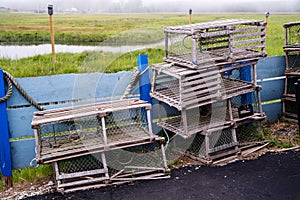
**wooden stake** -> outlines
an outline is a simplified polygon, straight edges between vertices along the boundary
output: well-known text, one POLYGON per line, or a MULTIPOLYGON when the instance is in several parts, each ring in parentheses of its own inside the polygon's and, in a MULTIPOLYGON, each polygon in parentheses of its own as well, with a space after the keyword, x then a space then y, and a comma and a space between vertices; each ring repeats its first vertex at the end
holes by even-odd
POLYGON ((189 24, 192 24, 192 9, 190 9, 189 12, 189 24))
POLYGON ((56 58, 55 52, 54 41, 54 30, 53 26, 52 15, 49 15, 50 23, 50 30, 51 40, 52 54, 52 61, 55 62, 56 58))

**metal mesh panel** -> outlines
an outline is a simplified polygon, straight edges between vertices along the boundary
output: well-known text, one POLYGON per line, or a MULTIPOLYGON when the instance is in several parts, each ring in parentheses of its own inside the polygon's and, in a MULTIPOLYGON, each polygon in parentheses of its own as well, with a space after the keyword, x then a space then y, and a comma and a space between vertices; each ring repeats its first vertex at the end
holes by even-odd
MULTIPOLYGON (((286 65, 287 69, 292 69, 296 67, 298 67, 299 69, 300 65, 300 52, 294 51, 296 52, 290 52, 286 53, 287 59, 288 63, 287 61, 288 66, 287 67, 286 65)), ((300 51, 300 48, 299 49, 300 51)))
POLYGON ((257 96, 256 92, 251 92, 251 93, 240 95, 232 98, 231 100, 232 106, 233 118, 236 119, 242 118, 253 115, 256 112, 258 112, 258 107, 261 102, 258 102, 257 96))
POLYGON ((251 144, 260 143, 265 141, 263 135, 264 137, 262 129, 261 122, 254 122, 250 123, 240 124, 236 130, 237 140, 239 141, 239 145, 246 145, 251 144))
POLYGON ((140 131, 144 131, 148 128, 148 124, 146 120, 146 111, 142 109, 130 109, 132 110, 128 110, 116 111, 112 113, 108 113, 108 114, 105 118, 106 127, 108 143, 114 143, 114 142, 127 140, 141 138, 140 131))
POLYGON ((81 117, 71 120, 49 124, 40 125, 37 129, 38 135, 37 139, 41 147, 39 147, 41 160, 51 163, 51 159, 57 159, 61 160, 65 156, 71 156, 76 157, 76 154, 81 153, 87 154, 90 151, 99 150, 103 149, 105 145, 109 145, 112 149, 116 145, 131 143, 135 141, 148 139, 151 135, 148 129, 147 116, 145 108, 134 108, 130 109, 125 109, 117 111, 104 113, 104 116, 96 116, 81 117), (106 134, 103 133, 104 129, 106 134))
POLYGON ((64 151, 70 150, 75 147, 84 147, 85 145, 97 143, 103 143, 102 136, 102 129, 101 124, 98 117, 93 116, 91 117, 87 117, 76 120, 71 120, 63 122, 58 122, 55 124, 51 124, 41 125, 39 129, 40 136, 41 148, 45 151, 50 151, 51 149, 58 148, 64 151))
POLYGON ((112 177, 116 172, 117 172, 125 168, 129 167, 137 169, 142 168, 164 168, 163 157, 161 148, 161 144, 158 142, 153 142, 155 143, 151 143, 143 145, 139 145, 134 147, 123 149, 119 149, 107 152, 106 151, 106 156, 107 164, 109 168, 109 172, 112 177))
POLYGON ((191 36, 183 34, 173 33, 169 33, 168 38, 169 39, 168 44, 169 44, 168 49, 169 55, 172 56, 186 55, 188 57, 186 58, 191 58, 192 48, 192 40, 191 36))
MULTIPOLYGON (((163 170, 165 169, 162 151, 160 142, 154 142, 147 144, 143 145, 139 145, 129 148, 112 150, 104 153, 106 158, 106 164, 104 165, 102 161, 102 153, 98 153, 80 157, 59 161, 58 164, 59 175, 73 173, 73 174, 85 172, 87 173, 92 170, 103 169, 107 164, 109 177, 113 177, 122 170, 130 168, 132 173, 135 172, 140 172, 144 171, 148 169, 155 170, 163 170)), ((97 177, 103 177, 106 175, 103 173, 96 173, 97 177)), ((71 180, 67 180, 62 178, 60 183, 65 183, 71 180)), ((87 178, 83 175, 77 177, 78 180, 87 178)))
POLYGON ((133 147, 113 150, 102 153, 97 153, 70 159, 63 160, 57 162, 57 167, 56 178, 59 182, 58 187, 64 188, 66 189, 70 187, 78 186, 82 187, 90 184, 99 183, 105 184, 109 181, 114 181, 131 180, 156 177, 163 176, 166 171, 163 151, 162 146, 160 141, 156 141, 154 142, 142 145, 137 145, 133 147))
POLYGON ((185 115, 179 113, 172 107, 168 108, 169 116, 160 116, 158 121, 158 125, 168 130, 180 135, 184 137, 189 137, 196 133, 203 131, 207 129, 223 125, 229 123, 229 116, 227 106, 227 101, 220 101, 215 103, 206 105, 204 106, 198 107, 184 111, 185 115), (186 124, 185 122, 186 119, 186 124))
POLYGON ((225 149, 231 149, 231 148, 236 146, 237 144, 233 137, 234 133, 234 128, 222 128, 224 129, 216 130, 211 132, 207 135, 197 134, 190 145, 188 150, 191 154, 199 156, 209 158, 207 157, 215 155, 219 152, 223 152, 227 150, 225 149), (207 139, 204 138, 207 137, 207 139))
POLYGON ((193 66, 186 65, 187 63, 197 65, 198 67, 205 66, 211 66, 226 62, 230 63, 234 60, 262 57, 266 55, 265 48, 265 24, 259 21, 241 20, 225 20, 223 21, 217 21, 205 23, 172 27, 166 27, 165 29, 166 37, 168 37, 166 50, 168 54, 165 59, 166 61, 171 62, 171 61, 180 63, 182 65, 193 68, 193 66))
POLYGON ((64 160, 58 162, 58 167, 60 174, 76 173, 77 172, 88 171, 92 170, 101 169, 103 168, 103 164, 101 159, 101 155, 99 154, 92 154, 94 155, 89 155, 81 157, 64 160))
POLYGON ((299 45, 300 43, 300 22, 296 22, 298 23, 294 23, 286 24, 284 25, 287 30, 287 35, 286 42, 287 40, 287 45, 299 45))

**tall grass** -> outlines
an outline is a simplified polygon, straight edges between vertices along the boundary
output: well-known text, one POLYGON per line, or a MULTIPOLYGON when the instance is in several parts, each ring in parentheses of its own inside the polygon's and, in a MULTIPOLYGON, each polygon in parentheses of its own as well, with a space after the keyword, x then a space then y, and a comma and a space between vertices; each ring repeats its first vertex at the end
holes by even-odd
MULTIPOLYGON (((13 183, 27 182, 34 183, 38 180, 44 179, 53 176, 53 172, 52 165, 48 165, 42 165, 36 168, 29 167, 22 169, 13 170, 13 175, 12 173, 13 179, 13 183)), ((4 189, 3 188, 1 177, 0 175, 0 190, 4 189)))
MULTIPOLYGON (((169 14, 136 14, 82 15, 69 15, 55 14, 53 18, 55 33, 55 39, 56 43, 76 44, 85 43, 97 43, 102 42, 122 44, 142 44, 156 42, 164 37, 162 29, 166 26, 181 25, 189 23, 187 14, 177 14, 171 13, 169 14)), ((6 19, 0 21, 0 43, 29 43, 33 44, 50 42, 49 25, 49 19, 47 14, 38 14, 0 13, 0 19, 6 19)), ((281 55, 283 42, 283 24, 292 21, 298 21, 300 17, 300 13, 287 13, 281 14, 279 13, 271 14, 269 18, 267 41, 268 42, 267 49, 269 55, 281 55)), ((264 20, 264 13, 207 13, 203 14, 193 14, 193 23, 205 22, 222 19, 229 19, 236 18, 264 20)))
POLYGON ((88 73, 95 72, 112 73, 120 71, 129 71, 134 69, 137 65, 137 56, 140 54, 147 54, 149 57, 149 65, 156 63, 162 62, 162 60, 164 53, 162 49, 145 49, 142 50, 121 54, 107 52, 95 51, 88 51, 81 53, 58 53, 56 56, 56 61, 52 63, 52 58, 51 54, 45 55, 39 55, 27 58, 23 58, 18 60, 6 59, 0 59, 0 66, 3 70, 7 71, 15 77, 31 77, 51 75, 73 73, 88 73))

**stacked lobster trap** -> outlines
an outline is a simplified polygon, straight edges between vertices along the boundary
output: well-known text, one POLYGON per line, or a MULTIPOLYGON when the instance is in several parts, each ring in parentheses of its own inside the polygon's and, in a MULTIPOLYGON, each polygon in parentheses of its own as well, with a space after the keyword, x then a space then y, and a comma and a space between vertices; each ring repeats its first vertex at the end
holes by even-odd
POLYGON ((283 99, 282 97, 283 103, 283 112, 284 118, 292 120, 297 120, 296 103, 295 90, 294 85, 300 77, 300 22, 292 22, 284 24, 284 36, 285 40, 284 44, 283 49, 285 53, 286 60, 285 83, 285 89, 283 99))
POLYGON ((85 188, 104 186, 108 184, 116 184, 128 181, 144 179, 154 179, 167 177, 168 170, 163 146, 164 138, 153 135, 150 113, 151 105, 139 99, 128 99, 117 101, 75 106, 71 107, 35 112, 32 121, 32 127, 34 130, 36 142, 36 158, 38 163, 53 163, 58 189, 68 191, 85 188))
POLYGON ((261 87, 257 85, 256 74, 256 64, 259 58, 266 56, 265 48, 266 36, 266 23, 256 20, 222 20, 210 22, 165 28, 165 52, 164 63, 152 65, 153 75, 151 96, 158 100, 159 104, 164 103, 177 110, 179 114, 166 117, 159 114, 159 119, 157 125, 168 131, 185 139, 193 138, 192 147, 188 149, 200 159, 206 162, 225 155, 239 151, 236 130, 239 125, 252 121, 263 120, 265 116, 262 110, 260 95, 261 87))

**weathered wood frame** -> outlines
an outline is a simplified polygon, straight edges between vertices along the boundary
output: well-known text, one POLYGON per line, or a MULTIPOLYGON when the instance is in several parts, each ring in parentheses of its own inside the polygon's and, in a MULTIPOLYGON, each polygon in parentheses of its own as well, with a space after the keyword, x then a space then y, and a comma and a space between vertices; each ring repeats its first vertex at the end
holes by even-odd
MULTIPOLYGON (((300 43, 296 43, 294 44, 289 42, 292 36, 289 33, 290 29, 297 27, 300 27, 300 21, 296 22, 292 22, 286 23, 283 25, 284 31, 284 44, 283 49, 285 53, 286 63, 285 79, 285 83, 284 94, 282 99, 283 105, 283 116, 285 119, 292 120, 297 120, 298 118, 297 114, 288 112, 287 109, 288 104, 293 104, 296 102, 296 98, 295 94, 290 94, 287 88, 291 86, 288 83, 290 78, 292 77, 296 77, 300 78, 300 66, 290 66, 289 64, 290 54, 295 53, 300 53, 300 43)), ((299 38, 300 36, 300 29, 298 30, 299 34, 299 38)))
MULTIPOLYGON (((119 101, 100 103, 91 104, 50 110, 35 112, 33 118, 31 125, 34 130, 36 142, 36 158, 39 163, 53 163, 56 177, 57 186, 58 190, 72 191, 78 189, 85 189, 95 187, 95 184, 99 185, 107 185, 112 181, 120 183, 126 181, 163 178, 170 177, 167 175, 168 170, 164 146, 163 145, 164 138, 154 135, 152 131, 151 119, 150 114, 151 104, 150 104, 138 99, 125 99, 119 101), (103 142, 95 145, 86 149, 84 146, 75 150, 63 151, 59 153, 50 153, 47 158, 43 153, 44 149, 41 143, 42 138, 40 128, 42 125, 49 124, 54 124, 71 120, 73 120, 89 116, 99 116, 102 129, 103 142), (138 145, 150 144, 153 142, 159 142, 162 153, 162 168, 158 168, 146 176, 138 176, 137 178, 119 177, 114 176, 113 179, 109 175, 105 152, 120 149, 137 146, 138 145), (105 117, 109 113, 130 109, 144 109, 147 116, 147 131, 140 137, 133 140, 130 138, 115 142, 110 142, 105 117), (66 174, 61 174, 58 167, 58 162, 87 155, 95 154, 100 152, 103 168, 94 170, 84 171, 66 174), (62 180, 70 180, 66 183, 61 183, 62 180)), ((140 166, 135 166, 136 168, 140 168, 140 166)), ((150 169, 145 169, 146 171, 150 169)))
POLYGON ((164 28, 165 36, 165 55, 164 60, 167 62, 176 62, 176 63, 186 67, 197 69, 209 66, 213 63, 213 65, 224 65, 247 60, 258 59, 267 55, 265 50, 266 42, 266 23, 256 20, 233 20, 225 20, 180 26, 166 27, 164 28), (186 54, 178 55, 173 56, 169 54, 169 39, 170 33, 177 34, 182 34, 192 38, 192 46, 190 55, 186 54), (201 47, 206 44, 220 44, 228 42, 228 45, 223 45, 209 48, 204 51, 197 51, 197 44, 201 47), (228 40, 222 39, 222 37, 228 37, 228 40), (201 56, 201 60, 196 58, 201 56), (239 28, 241 25, 246 27, 239 28), (246 32, 250 30, 250 34, 246 32), (214 40, 220 38, 222 40, 214 40), (204 56, 208 57, 203 59, 204 56), (239 45, 243 45, 240 48, 239 45), (256 50, 260 48, 260 51, 256 50))

